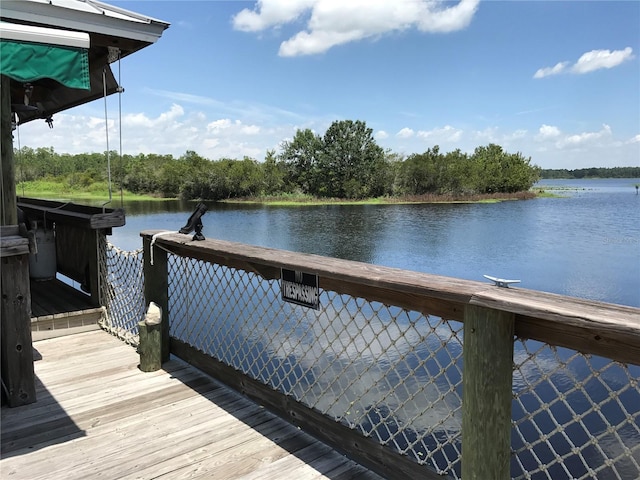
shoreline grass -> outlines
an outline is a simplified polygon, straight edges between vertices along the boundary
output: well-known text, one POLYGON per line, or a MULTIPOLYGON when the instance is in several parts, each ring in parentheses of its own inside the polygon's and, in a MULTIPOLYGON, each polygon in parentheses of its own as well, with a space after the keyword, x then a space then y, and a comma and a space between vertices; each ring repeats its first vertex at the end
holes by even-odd
POLYGON ((391 197, 380 197, 358 200, 331 198, 319 198, 306 195, 294 195, 251 197, 224 200, 223 203, 260 204, 271 206, 311 206, 334 205, 389 205, 437 203, 448 204, 479 203, 498 203, 504 201, 523 200, 537 198, 538 194, 533 191, 528 191, 509 194, 448 195, 437 195, 431 194, 415 196, 391 197))
MULTIPOLYGON (((48 181, 36 181, 34 182, 20 182, 16 184, 16 195, 22 197, 28 197, 67 201, 87 201, 89 202, 108 201, 109 197, 109 190, 105 183, 95 183, 90 186, 85 188, 79 187, 71 187, 60 183, 48 181)), ((167 198, 149 195, 138 194, 123 190, 121 195, 120 189, 112 189, 112 201, 123 199, 123 201, 157 201, 176 200, 176 198, 167 198)))
MULTIPOLYGON (((398 197, 380 197, 365 199, 357 199, 323 198, 302 194, 286 194, 271 196, 259 196, 227 199, 219 202, 233 204, 257 204, 282 207, 338 205, 370 205, 433 204, 496 203, 504 201, 523 200, 532 199, 538 197, 561 197, 555 193, 541 188, 534 188, 528 191, 505 194, 505 193, 488 194, 456 195, 447 194, 441 195, 430 194, 398 197)), ((17 196, 41 198, 64 201, 108 202, 109 192, 105 182, 99 182, 86 186, 70 186, 64 183, 40 180, 32 182, 21 182, 16 185, 17 196)), ((113 189, 112 194, 112 201, 148 201, 165 201, 177 200, 177 198, 167 198, 151 195, 136 194, 125 190, 121 193, 119 189, 113 189)))

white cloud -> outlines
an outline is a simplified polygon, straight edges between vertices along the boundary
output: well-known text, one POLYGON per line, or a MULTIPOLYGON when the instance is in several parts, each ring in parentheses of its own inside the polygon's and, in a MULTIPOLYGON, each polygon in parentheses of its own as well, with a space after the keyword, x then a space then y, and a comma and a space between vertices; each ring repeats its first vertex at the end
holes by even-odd
POLYGON ((500 144, 500 138, 499 131, 498 127, 488 127, 483 130, 476 131, 473 135, 475 139, 484 143, 493 143, 500 144))
POLYGON ((557 144, 560 148, 567 146, 571 148, 575 148, 580 147, 586 144, 589 144, 604 137, 611 137, 612 133, 610 126, 606 124, 603 124, 602 129, 596 132, 584 132, 577 134, 570 135, 560 140, 557 144))
POLYGON ((383 130, 379 130, 379 131, 375 133, 375 138, 376 138, 380 140, 384 140, 388 138, 389 136, 389 134, 387 132, 383 130))
POLYGON ((169 111, 161 113, 157 118, 149 118, 145 113, 140 113, 124 115, 122 120, 123 128, 136 128, 140 127, 147 128, 155 128, 166 127, 176 122, 178 118, 182 117, 184 114, 184 110, 182 106, 174 103, 170 107, 169 111))
POLYGON ((414 28, 422 32, 443 33, 461 30, 469 25, 479 5, 479 0, 461 0, 454 6, 440 0, 396 0, 392 2, 385 0, 258 0, 253 10, 244 9, 233 17, 233 27, 240 31, 258 32, 299 21, 303 17, 308 18, 305 28, 280 44, 279 56, 293 56, 323 53, 335 46, 367 38, 374 38, 387 33, 414 28))
POLYGON ((608 50, 593 50, 583 54, 572 68, 572 72, 580 74, 585 73, 605 68, 609 69, 617 66, 628 60, 634 58, 631 47, 627 47, 623 50, 612 51, 608 50))
POLYGON ((264 30, 271 27, 277 26, 294 21, 315 4, 317 0, 258 0, 253 10, 244 9, 233 17, 233 24, 236 29, 249 32, 256 32, 264 30))
POLYGON ((396 135, 396 137, 405 139, 408 138, 413 137, 415 133, 412 129, 405 127, 400 130, 396 135))
POLYGON ((536 71, 533 78, 543 78, 547 76, 555 75, 564 72, 569 62, 558 62, 555 66, 542 68, 536 71))
POLYGON ((209 132, 218 133, 223 130, 229 128, 231 125, 231 120, 227 118, 223 119, 221 119, 213 121, 208 124, 206 128, 208 133, 209 132))
POLYGON ((245 125, 241 127, 241 132, 246 135, 255 135, 259 134, 261 130, 259 126, 255 125, 245 125))
POLYGON ((509 137, 513 140, 522 139, 520 138, 525 138, 527 134, 527 130, 521 129, 517 129, 519 130, 515 130, 509 137))
POLYGON ((582 149, 587 147, 620 144, 620 142, 613 139, 613 133, 611 127, 605 123, 599 131, 589 131, 577 133, 564 133, 557 127, 543 124, 539 129, 535 139, 539 144, 544 145, 544 148, 554 148, 558 150, 582 149))
POLYGON ((640 143, 640 134, 636 135, 626 142, 630 144, 635 143, 640 143))
POLYGON ((623 50, 617 50, 613 51, 607 50, 593 50, 585 53, 580 57, 576 63, 570 66, 570 62, 566 61, 557 63, 555 66, 541 68, 536 71, 534 75, 536 79, 569 72, 576 74, 583 74, 604 68, 609 69, 617 66, 625 62, 634 58, 632 47, 627 47, 623 50))
POLYGON ((561 133, 557 127, 544 124, 540 127, 538 134, 536 138, 542 140, 552 138, 557 138, 561 133))
POLYGON ((417 137, 436 143, 456 142, 460 140, 462 136, 462 130, 457 129, 449 125, 439 128, 435 128, 431 130, 421 130, 417 132, 417 137))
MULTIPOLYGON (((181 104, 175 103, 155 116, 137 112, 124 114, 122 118, 122 148, 124 154, 155 153, 179 156, 191 149, 208 159, 231 158, 240 159, 246 156, 261 160, 268 149, 277 148, 280 139, 293 135, 295 129, 288 123, 247 122, 233 117, 216 118, 199 110, 186 110, 181 104)), ((38 147, 43 145, 52 146, 57 153, 72 153, 103 152, 107 149, 104 118, 84 113, 93 111, 88 104, 54 116, 54 130, 49 129, 44 122, 30 122, 20 127, 22 146, 38 147)), ((119 150, 119 134, 117 120, 109 119, 107 123, 109 127, 110 150, 119 150)))

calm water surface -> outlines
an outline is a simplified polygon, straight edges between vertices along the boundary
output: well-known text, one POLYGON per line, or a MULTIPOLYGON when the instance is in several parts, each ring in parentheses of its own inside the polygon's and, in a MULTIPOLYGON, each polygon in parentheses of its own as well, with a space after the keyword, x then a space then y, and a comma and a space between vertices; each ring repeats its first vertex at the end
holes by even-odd
MULTIPOLYGON (((522 280, 521 287, 640 307, 640 198, 634 187, 640 179, 601 179, 597 180, 547 180, 539 183, 554 189, 564 198, 541 198, 525 201, 512 201, 495 204, 458 204, 274 207, 209 203, 209 212, 203 217, 205 236, 269 247, 315 254, 474 280, 483 280, 483 274, 522 280)), ((186 202, 137 202, 126 204, 127 226, 115 229, 110 241, 122 249, 135 249, 141 246, 140 231, 147 229, 177 230, 185 224, 194 204, 186 202)))

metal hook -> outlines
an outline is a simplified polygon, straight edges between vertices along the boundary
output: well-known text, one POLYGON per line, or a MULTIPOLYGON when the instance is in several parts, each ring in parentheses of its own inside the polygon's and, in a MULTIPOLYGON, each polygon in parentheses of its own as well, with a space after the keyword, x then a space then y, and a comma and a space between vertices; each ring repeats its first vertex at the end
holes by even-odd
POLYGON ((24 86, 25 91, 24 96, 24 105, 28 105, 30 104, 30 100, 33 90, 33 85, 30 83, 25 83, 24 86))

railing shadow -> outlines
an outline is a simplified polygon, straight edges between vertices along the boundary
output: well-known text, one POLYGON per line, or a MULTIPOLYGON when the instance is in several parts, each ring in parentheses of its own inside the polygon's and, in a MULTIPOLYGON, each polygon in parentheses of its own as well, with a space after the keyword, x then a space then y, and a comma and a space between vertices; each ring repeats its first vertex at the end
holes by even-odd
MULTIPOLYGON (((332 479, 344 478, 344 462, 337 463, 327 462, 326 453, 335 450, 297 427, 268 409, 192 364, 172 355, 172 361, 163 364, 163 369, 173 377, 204 397, 217 407, 223 410, 253 430, 271 441, 277 446, 295 457, 327 478, 332 479), (202 376, 194 378, 188 373, 188 369, 181 368, 179 363, 187 363, 200 372, 202 376), (256 410, 253 406, 257 406, 261 410, 256 410), (208 381, 203 383, 203 377, 208 381), (277 419, 277 425, 272 421, 277 419), (212 383, 216 388, 211 388, 212 383)), ((378 475, 362 468, 362 473, 359 478, 379 479, 378 475)), ((245 458, 242 463, 260 460, 245 458)))
MULTIPOLYGON (((28 405, 12 408, 6 406, 2 407, 0 423, 1 427, 1 437, 0 460, 32 452, 53 445, 70 441, 74 439, 86 436, 86 432, 78 426, 57 401, 37 376, 35 376, 37 402, 28 405)), ((34 361, 42 360, 42 355, 34 348, 34 361)))

